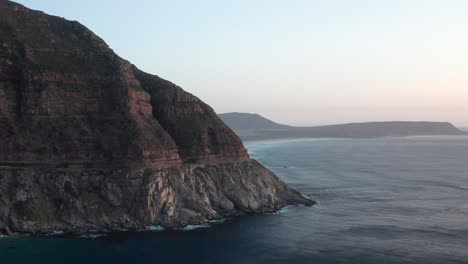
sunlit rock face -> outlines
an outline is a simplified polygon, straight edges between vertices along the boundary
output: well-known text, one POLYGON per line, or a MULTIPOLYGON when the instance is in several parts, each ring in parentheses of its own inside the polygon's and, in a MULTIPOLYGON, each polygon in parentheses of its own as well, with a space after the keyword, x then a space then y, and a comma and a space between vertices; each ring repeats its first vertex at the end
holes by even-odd
POLYGON ((208 105, 170 82, 143 72, 114 53, 105 42, 79 23, 28 9, 14 2, 0 0, 0 233, 21 232, 46 232, 57 229, 78 232, 99 228, 135 228, 150 225, 178 226, 204 222, 231 212, 262 212, 273 211, 287 204, 313 203, 287 186, 274 175, 249 157, 239 138, 218 117, 208 105))

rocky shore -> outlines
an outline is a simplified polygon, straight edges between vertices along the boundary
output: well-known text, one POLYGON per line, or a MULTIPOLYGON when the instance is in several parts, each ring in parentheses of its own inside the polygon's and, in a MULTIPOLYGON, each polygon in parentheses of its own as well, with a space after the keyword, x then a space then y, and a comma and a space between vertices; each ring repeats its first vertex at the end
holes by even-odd
POLYGON ((157 225, 172 227, 203 223, 230 213, 253 213, 272 212, 286 205, 303 204, 312 205, 312 201, 290 188, 272 173, 250 158, 238 136, 222 122, 213 110, 199 99, 176 85, 157 76, 145 73, 113 52, 104 41, 78 22, 48 15, 7 0, 0 0, 0 235, 8 235, 14 232, 39 234, 62 230, 67 232, 82 233, 94 229, 140 228, 157 225))
POLYGON ((74 233, 85 233, 91 230, 101 230, 134 229, 150 226, 177 227, 205 223, 213 219, 219 219, 228 214, 273 212, 287 205, 294 204, 313 204, 313 202, 290 188, 269 171, 254 160, 240 162, 201 166, 195 165, 187 165, 162 169, 149 168, 145 169, 66 169, 0 168, 0 199, 2 203, 0 210, 0 233, 6 235, 16 232, 37 234, 54 232, 58 230, 74 233))

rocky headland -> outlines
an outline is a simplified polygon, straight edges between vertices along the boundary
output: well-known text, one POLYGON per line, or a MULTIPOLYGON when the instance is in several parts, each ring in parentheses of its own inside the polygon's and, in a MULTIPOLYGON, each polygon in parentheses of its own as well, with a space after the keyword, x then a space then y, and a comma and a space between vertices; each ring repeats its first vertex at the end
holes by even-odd
POLYGON ((289 187, 271 172, 250 158, 237 135, 225 125, 212 109, 200 100, 169 81, 143 72, 114 53, 105 42, 80 23, 49 15, 6 0, 0 0, 0 234, 23 233, 46 233, 58 230, 81 233, 94 229, 138 228, 156 225, 172 227, 203 223, 230 213, 259 213, 276 211, 285 205, 310 204, 315 203, 289 187))
POLYGON ((280 139, 289 138, 367 138, 390 137, 423 136, 467 136, 468 132, 462 130, 457 128, 449 122, 432 122, 410 121, 400 121, 353 123, 332 125, 309 127, 298 127, 279 124, 257 114, 241 113, 225 113, 218 116, 232 129, 236 132, 239 137, 244 141, 255 140, 280 139))

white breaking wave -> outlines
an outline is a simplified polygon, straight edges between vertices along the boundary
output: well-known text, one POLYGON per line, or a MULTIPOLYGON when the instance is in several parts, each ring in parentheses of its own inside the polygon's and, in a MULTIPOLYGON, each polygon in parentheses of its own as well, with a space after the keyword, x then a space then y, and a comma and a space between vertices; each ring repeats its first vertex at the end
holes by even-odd
POLYGON ((159 226, 150 226, 146 228, 142 229, 138 229, 136 230, 137 232, 152 231, 164 231, 165 229, 164 227, 157 225, 159 226))
POLYGON ((106 234, 86 234, 88 235, 84 235, 80 236, 80 238, 93 239, 95 239, 101 237, 106 236, 106 234))
POLYGON ((227 218, 222 218, 224 219, 210 220, 209 223, 212 224, 221 224, 227 221, 229 219, 227 218))
POLYGON ((184 227, 179 228, 175 228, 175 230, 188 231, 198 229, 208 228, 212 227, 208 224, 202 224, 200 225, 188 225, 184 227))

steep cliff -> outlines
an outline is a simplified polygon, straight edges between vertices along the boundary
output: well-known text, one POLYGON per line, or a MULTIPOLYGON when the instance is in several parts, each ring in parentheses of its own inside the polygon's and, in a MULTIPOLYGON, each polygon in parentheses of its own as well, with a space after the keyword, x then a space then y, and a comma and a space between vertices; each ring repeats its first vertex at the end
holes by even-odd
POLYGON ((223 123, 209 106, 172 83, 141 71, 115 54, 102 40, 81 24, 28 9, 11 1, 0 0, 0 232, 46 232, 59 229, 82 232, 88 229, 120 227, 128 228, 159 224, 174 226, 203 222, 233 212, 269 212, 289 204, 314 203, 288 187, 274 175, 249 157, 239 138, 223 123))

